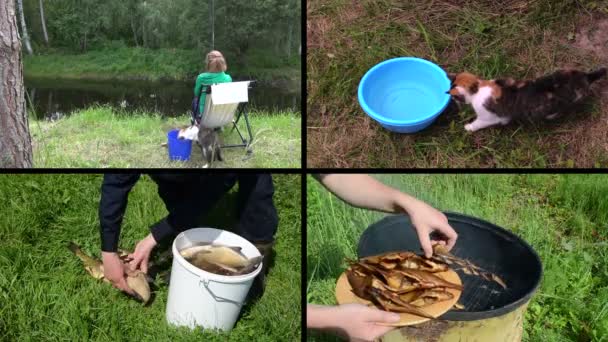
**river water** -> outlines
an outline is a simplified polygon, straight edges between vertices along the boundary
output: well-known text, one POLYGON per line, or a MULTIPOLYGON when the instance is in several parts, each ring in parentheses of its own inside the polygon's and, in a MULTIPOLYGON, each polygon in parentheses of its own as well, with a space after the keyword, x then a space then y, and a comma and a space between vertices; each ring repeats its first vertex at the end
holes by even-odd
MULTIPOLYGON (((87 81, 57 80, 26 78, 25 85, 36 112, 37 118, 48 118, 66 115, 75 110, 89 107, 95 104, 107 104, 121 109, 127 112, 133 112, 139 110, 147 112, 158 112, 165 116, 175 116, 182 115, 190 110, 193 94, 194 82, 174 81, 153 82, 149 81, 87 81)), ((253 108, 266 111, 281 110, 301 111, 301 95, 299 86, 290 86, 282 85, 275 83, 256 83, 249 93, 249 105, 253 108)), ((29 108, 30 101, 26 98, 29 108)))

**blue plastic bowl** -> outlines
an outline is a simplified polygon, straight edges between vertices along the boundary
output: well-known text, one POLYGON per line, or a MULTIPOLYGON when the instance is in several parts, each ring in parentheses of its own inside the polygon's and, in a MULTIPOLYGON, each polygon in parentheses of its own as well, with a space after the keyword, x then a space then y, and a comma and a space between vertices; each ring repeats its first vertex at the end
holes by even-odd
POLYGON ((443 111, 447 106, 450 100, 450 95, 445 93, 450 89, 451 83, 445 71, 435 64, 423 59, 411 57, 402 57, 384 61, 374 66, 363 76, 358 89, 358 100, 365 113, 389 130, 401 133, 411 133, 419 131, 430 125, 443 111))
POLYGON ((192 140, 184 139, 178 139, 178 130, 173 130, 168 132, 167 136, 168 138, 168 148, 169 156, 170 160, 176 160, 187 161, 190 159, 192 144, 192 140))

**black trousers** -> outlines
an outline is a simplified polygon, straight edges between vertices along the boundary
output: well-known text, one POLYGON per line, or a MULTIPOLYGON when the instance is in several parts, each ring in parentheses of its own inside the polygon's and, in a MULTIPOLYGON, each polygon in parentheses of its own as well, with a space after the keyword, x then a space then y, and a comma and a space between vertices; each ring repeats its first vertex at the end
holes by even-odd
POLYGON ((229 174, 227 175, 210 175, 198 178, 194 177, 187 182, 181 181, 172 181, 151 175, 158 185, 158 193, 163 200, 169 213, 166 218, 153 225, 151 229, 155 239, 164 241, 171 240, 180 232, 197 226, 201 218, 208 214, 214 207, 218 201, 238 183, 237 202, 237 224, 234 232, 255 243, 273 241, 278 225, 278 216, 273 201, 274 188, 270 174, 229 174))
MULTIPOLYGON (((170 243, 177 234, 185 230, 199 226, 200 219, 209 213, 220 199, 238 183, 236 225, 234 232, 254 243, 269 242, 273 240, 278 224, 277 212, 273 202, 274 187, 271 174, 202 174, 180 173, 160 174, 149 175, 158 184, 158 192, 165 204, 169 214, 150 228, 155 240, 160 244, 170 243)), ((99 210, 101 241, 102 251, 113 252, 117 250, 122 221, 127 205, 129 192, 140 178, 140 174, 105 174, 102 186, 99 210)))

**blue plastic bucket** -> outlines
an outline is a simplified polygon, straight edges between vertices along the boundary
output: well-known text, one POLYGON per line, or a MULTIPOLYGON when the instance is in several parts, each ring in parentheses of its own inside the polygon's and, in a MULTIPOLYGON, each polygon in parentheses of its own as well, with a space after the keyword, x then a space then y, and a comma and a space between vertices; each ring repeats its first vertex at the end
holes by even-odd
POLYGON ((173 130, 167 133, 168 140, 168 144, 169 160, 176 160, 187 161, 190 159, 192 144, 192 140, 184 139, 178 139, 178 130, 173 130))
POLYGON ((419 131, 427 127, 444 111, 450 100, 450 95, 445 93, 450 89, 451 83, 445 71, 435 64, 423 59, 411 57, 402 57, 384 61, 374 66, 363 76, 358 89, 358 100, 365 113, 389 130, 401 133, 411 133, 419 131))

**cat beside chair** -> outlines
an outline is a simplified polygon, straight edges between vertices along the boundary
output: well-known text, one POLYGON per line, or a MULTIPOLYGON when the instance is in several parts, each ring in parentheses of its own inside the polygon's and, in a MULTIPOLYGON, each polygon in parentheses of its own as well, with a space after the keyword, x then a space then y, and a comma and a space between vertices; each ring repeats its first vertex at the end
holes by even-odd
POLYGON ((448 92, 456 102, 470 104, 476 113, 476 119, 464 126, 465 130, 472 132, 494 125, 506 125, 514 119, 536 121, 543 119, 552 120, 563 114, 590 94, 590 88, 592 83, 606 76, 607 72, 606 68, 602 68, 588 73, 576 70, 559 70, 553 73, 534 80, 517 81, 511 78, 506 79, 484 80, 468 72, 456 74, 449 73, 448 76, 452 83, 451 88, 448 92))
POLYGON ((178 135, 178 139, 184 139, 193 140, 197 142, 201 149, 203 159, 206 163, 202 168, 207 168, 213 165, 214 160, 223 161, 221 149, 221 142, 219 134, 216 130, 209 128, 201 128, 195 124, 185 127, 179 130, 178 135))

